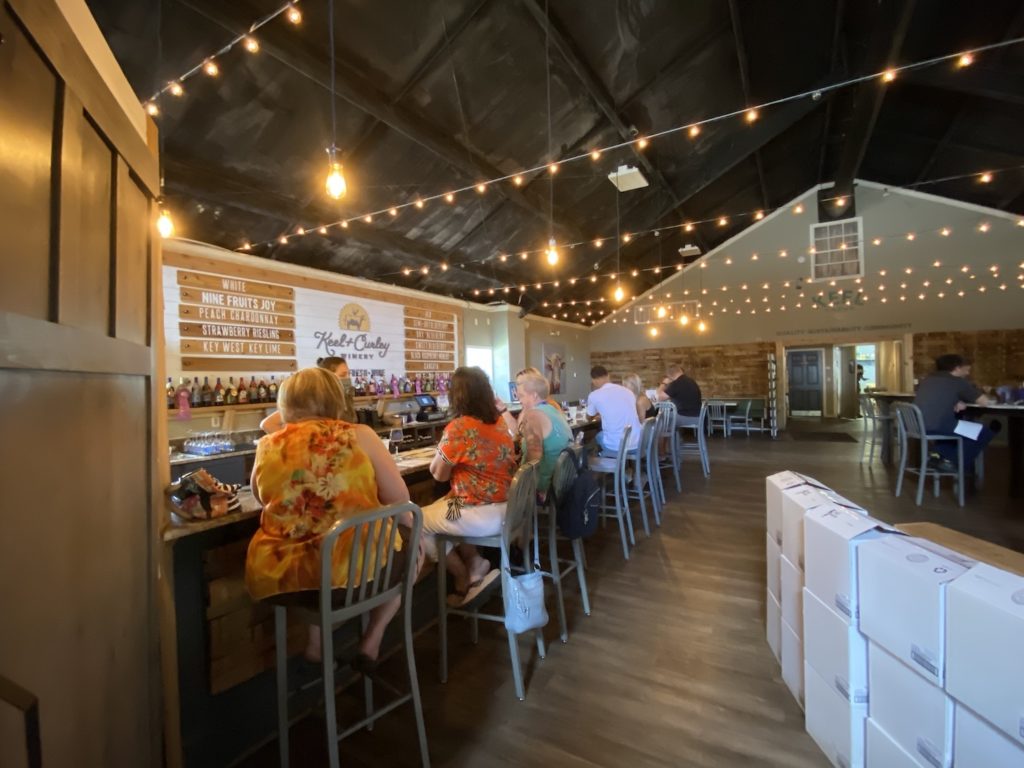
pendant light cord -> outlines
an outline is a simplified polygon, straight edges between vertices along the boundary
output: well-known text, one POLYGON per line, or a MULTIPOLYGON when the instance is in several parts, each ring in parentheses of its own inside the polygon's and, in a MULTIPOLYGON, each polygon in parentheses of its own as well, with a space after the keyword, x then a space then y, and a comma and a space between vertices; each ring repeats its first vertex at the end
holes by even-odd
POLYGON ((335 162, 336 146, 336 73, 334 19, 334 0, 328 0, 328 20, 330 67, 330 91, 329 95, 331 110, 331 141, 329 151, 331 158, 331 163, 335 162))

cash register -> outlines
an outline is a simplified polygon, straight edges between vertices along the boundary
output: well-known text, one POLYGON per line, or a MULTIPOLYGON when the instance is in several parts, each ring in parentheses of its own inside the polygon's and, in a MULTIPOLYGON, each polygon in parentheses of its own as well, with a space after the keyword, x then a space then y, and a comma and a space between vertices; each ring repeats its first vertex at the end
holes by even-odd
POLYGON ((446 419, 446 414, 439 408, 437 400, 433 395, 427 394, 416 394, 414 397, 416 402, 419 407, 416 416, 416 420, 420 422, 427 422, 440 421, 446 419))

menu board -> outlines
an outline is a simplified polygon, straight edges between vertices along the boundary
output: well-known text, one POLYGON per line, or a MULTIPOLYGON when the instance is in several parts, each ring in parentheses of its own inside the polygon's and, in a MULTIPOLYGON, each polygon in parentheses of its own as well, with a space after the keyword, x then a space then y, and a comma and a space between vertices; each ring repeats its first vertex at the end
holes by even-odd
POLYGON ((384 377, 453 371, 458 363, 458 313, 417 301, 409 305, 358 296, 358 289, 340 285, 333 291, 275 283, 170 266, 164 266, 165 329, 168 376, 284 374, 315 364, 318 357, 345 357, 353 377, 384 377))

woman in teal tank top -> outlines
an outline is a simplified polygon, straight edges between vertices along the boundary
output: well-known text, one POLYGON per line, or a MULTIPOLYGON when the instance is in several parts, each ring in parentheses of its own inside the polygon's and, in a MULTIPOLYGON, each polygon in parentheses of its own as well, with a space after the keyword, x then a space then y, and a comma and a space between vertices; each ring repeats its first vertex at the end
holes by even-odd
POLYGON ((538 493, 543 495, 547 491, 559 455, 572 441, 572 431, 560 410, 547 401, 549 393, 548 382, 542 375, 525 370, 516 377, 517 395, 523 407, 517 419, 499 403, 499 408, 511 432, 521 438, 523 462, 538 460, 538 493))

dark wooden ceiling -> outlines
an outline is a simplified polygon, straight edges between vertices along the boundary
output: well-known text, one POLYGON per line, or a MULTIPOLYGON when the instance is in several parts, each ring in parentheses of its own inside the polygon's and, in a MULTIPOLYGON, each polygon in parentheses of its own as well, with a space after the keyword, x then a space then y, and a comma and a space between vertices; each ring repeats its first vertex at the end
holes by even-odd
MULTIPOLYGON (((268 241, 254 255, 474 300, 534 303, 594 299, 610 292, 608 281, 569 283, 569 278, 679 263, 678 248, 690 242, 706 250, 753 223, 752 211, 778 206, 817 183, 832 181, 847 190, 855 177, 896 185, 920 184, 930 192, 1024 214, 1024 74, 1024 44, 983 54, 961 71, 949 63, 907 73, 885 87, 875 81, 766 109, 752 125, 739 118, 708 124, 695 140, 681 132, 655 140, 643 151, 625 148, 561 167, 556 175, 532 174, 520 189, 508 182, 417 208, 278 244, 280 235, 477 182, 879 70, 1024 35, 1024 1, 931 0, 756 2, 752 0, 550 0, 444 0, 338 0, 335 11, 337 136, 350 193, 338 203, 322 192, 330 133, 327 0, 302 0, 300 26, 278 19, 257 32, 262 49, 254 56, 239 48, 223 56, 219 78, 192 77, 183 97, 159 100, 166 196, 180 235, 234 249, 246 242, 268 241), (688 234, 678 228, 625 243, 616 267, 616 204, 623 234, 729 215, 727 227, 710 221, 688 234), (651 186, 619 195, 605 176, 623 162, 641 168, 651 186), (548 240, 552 199, 555 238, 562 243, 582 241, 551 268, 539 252, 548 240), (1015 166, 983 185, 970 178, 932 184, 935 179, 1015 166), (550 81, 552 150, 549 155, 547 89, 550 81), (612 236, 600 249, 591 241, 612 236)), ((147 97, 281 4, 274 0, 89 0, 89 5, 140 99, 147 97)), ((629 292, 638 294, 661 277, 650 270, 628 281, 629 292)))

